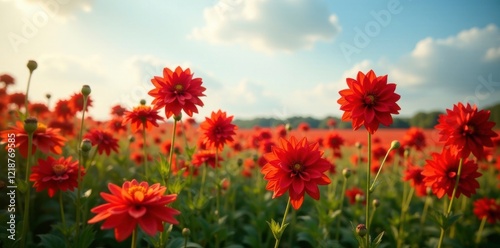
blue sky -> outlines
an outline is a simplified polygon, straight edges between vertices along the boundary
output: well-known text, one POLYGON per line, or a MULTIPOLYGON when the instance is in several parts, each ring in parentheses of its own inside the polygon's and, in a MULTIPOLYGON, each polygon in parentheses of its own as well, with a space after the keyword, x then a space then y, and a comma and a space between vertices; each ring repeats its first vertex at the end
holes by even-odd
POLYGON ((108 119, 111 105, 118 104, 131 108, 143 98, 152 101, 146 94, 152 87, 150 80, 154 75, 161 75, 164 67, 190 67, 197 77, 201 77, 207 89, 203 107, 195 118, 200 119, 219 108, 241 119, 259 116, 282 118, 298 115, 320 117, 341 115, 337 101, 338 91, 346 87, 345 77, 356 77, 357 72, 372 69, 379 75, 388 74, 389 81, 398 84, 396 91, 400 96, 401 116, 410 116, 419 111, 443 110, 460 101, 474 103, 481 107, 500 102, 500 1, 419 1, 415 0, 359 1, 283 0, 127 1, 57 0, 0 0, 0 73, 9 73, 17 79, 17 86, 10 92, 25 91, 28 72, 25 66, 28 59, 38 60, 39 66, 33 77, 30 100, 36 102, 44 102, 46 92, 53 95, 52 105, 58 99, 66 98, 86 84, 91 85, 94 104, 90 114, 97 119, 108 119))

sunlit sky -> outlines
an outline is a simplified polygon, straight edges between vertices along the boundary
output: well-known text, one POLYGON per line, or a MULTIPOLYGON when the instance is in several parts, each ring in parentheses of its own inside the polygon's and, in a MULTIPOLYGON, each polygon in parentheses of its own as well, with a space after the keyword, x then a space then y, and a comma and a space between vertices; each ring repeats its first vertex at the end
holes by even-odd
POLYGON ((94 103, 89 114, 98 119, 107 119, 112 105, 121 104, 129 108, 137 105, 140 99, 153 100, 146 94, 152 87, 150 80, 153 76, 162 74, 163 68, 188 67, 203 80, 207 96, 202 99, 205 105, 195 117, 200 119, 219 109, 241 119, 264 117, 285 118, 297 115, 319 117, 342 115, 337 102, 339 90, 346 88, 345 77, 356 77, 357 72, 372 69, 379 75, 388 74, 389 81, 398 84, 396 91, 400 96, 401 116, 410 116, 419 111, 443 110, 460 101, 467 101, 483 107, 500 101, 500 1, 428 1, 406 0, 397 1, 271 0, 136 1, 48 0, 0 0, 0 74, 7 73, 15 77, 17 85, 8 93, 25 91, 28 74, 26 62, 32 58, 40 64, 33 76, 30 97, 31 102, 45 102, 46 93, 52 93, 52 107, 58 99, 63 99, 80 90, 83 83, 91 86, 94 103))

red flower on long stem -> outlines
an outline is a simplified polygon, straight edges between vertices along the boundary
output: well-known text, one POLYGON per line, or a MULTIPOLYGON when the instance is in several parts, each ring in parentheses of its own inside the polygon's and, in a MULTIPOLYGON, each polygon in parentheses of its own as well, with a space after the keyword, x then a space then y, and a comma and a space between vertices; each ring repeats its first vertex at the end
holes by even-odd
POLYGON ((358 72, 357 79, 347 78, 346 80, 349 88, 340 91, 341 98, 337 102, 341 105, 340 109, 344 111, 342 121, 352 120, 353 130, 359 129, 363 124, 368 132, 372 134, 377 130, 380 124, 387 126, 391 125, 393 121, 391 114, 399 114, 400 107, 396 102, 400 99, 400 95, 395 94, 396 84, 392 83, 387 84, 387 75, 377 77, 371 69, 366 75, 362 72, 358 72))
POLYGON ((474 202, 474 208, 473 213, 480 219, 484 219, 482 218, 486 217, 486 219, 490 224, 494 224, 496 221, 500 221, 500 204, 499 204, 494 200, 496 199, 486 198, 482 198, 477 200, 474 202))
MULTIPOLYGON (((441 153, 432 153, 432 160, 427 160, 423 170, 421 173, 424 177, 424 181, 426 186, 431 188, 433 193, 439 198, 441 198, 446 194, 451 198, 457 178, 459 164, 461 158, 455 155, 448 149, 444 149, 441 153)), ((480 177, 482 174, 478 172, 478 166, 474 161, 463 159, 462 163, 463 163, 458 185, 455 196, 457 198, 462 194, 469 198, 480 186, 476 178, 480 177)))
POLYGON ((362 200, 362 204, 366 204, 365 194, 363 190, 357 187, 353 187, 349 189, 346 189, 345 194, 345 195, 348 199, 350 204, 357 204, 355 203, 359 200, 357 199, 362 200))
POLYGON ((424 133, 422 129, 414 127, 410 127, 412 128, 409 128, 404 137, 401 143, 401 146, 404 147, 408 146, 409 147, 414 147, 416 150, 421 151, 426 145, 426 138, 424 133))
POLYGON ((113 136, 109 131, 97 129, 93 129, 88 132, 88 133, 84 135, 84 139, 89 139, 93 145, 97 146, 97 150, 99 154, 105 153, 109 156, 111 152, 111 151, 118 152, 119 145, 118 144, 118 140, 115 138, 113 136))
POLYGON ((188 116, 192 117, 193 113, 198 113, 197 106, 205 106, 199 97, 206 96, 202 93, 207 89, 202 86, 202 78, 194 78, 189 68, 185 70, 178 66, 173 72, 168 68, 164 68, 163 73, 163 77, 155 76, 151 81, 156 88, 147 93, 154 98, 153 103, 156 109, 165 108, 165 114, 168 119, 173 115, 176 116, 180 116, 183 110, 188 116))
POLYGON ((479 159, 483 158, 484 147, 493 147, 493 143, 492 138, 498 136, 492 129, 495 125, 493 121, 488 121, 490 114, 489 110, 478 110, 476 105, 471 106, 470 104, 464 105, 461 102, 456 105, 454 105, 452 110, 447 109, 445 114, 440 115, 436 129, 440 130, 440 141, 445 142, 445 146, 449 146, 452 150, 456 151, 457 155, 462 158, 468 157, 471 153, 479 159))
POLYGON ((159 231, 163 231, 164 227, 163 221, 173 224, 179 224, 174 216, 180 214, 178 210, 165 206, 176 200, 177 194, 164 195, 166 188, 157 183, 150 186, 147 182, 138 182, 135 180, 123 182, 122 188, 112 183, 108 184, 108 188, 112 194, 102 192, 100 195, 107 203, 94 207, 90 212, 98 214, 88 221, 89 225, 105 220, 100 229, 114 229, 115 239, 121 242, 131 235, 138 224, 146 234, 153 236, 159 231))
POLYGON ((268 180, 266 190, 274 191, 273 198, 279 197, 289 191, 290 201, 294 209, 299 209, 303 202, 305 193, 309 194, 314 199, 319 200, 320 196, 318 185, 326 185, 331 182, 325 172, 329 170, 331 165, 326 159, 322 158, 323 152, 319 150, 319 145, 316 143, 309 143, 305 137, 299 141, 293 135, 289 140, 281 139, 279 146, 273 147, 273 151, 264 155, 264 157, 267 162, 261 170, 264 175, 264 179, 268 180))
MULTIPOLYGON (((66 139, 59 134, 59 129, 48 128, 42 123, 38 122, 37 128, 33 134, 32 151, 32 155, 39 149, 43 153, 47 153, 51 152, 55 154, 61 154, 66 139)), ((17 148, 19 148, 20 153, 23 157, 27 157, 28 153, 28 135, 24 129, 24 124, 21 122, 17 122, 15 126, 10 129, 0 132, 2 143, 6 143, 10 137, 8 136, 12 133, 16 135, 15 142, 17 148)))
POLYGON ((149 130, 154 126, 159 127, 157 121, 161 121, 165 119, 158 115, 158 111, 151 108, 151 106, 139 105, 140 106, 134 107, 132 111, 126 111, 123 120, 123 124, 130 122, 133 132, 141 131, 143 127, 147 130, 149 130))
POLYGON ((410 165, 407 170, 405 170, 403 178, 404 181, 410 181, 411 188, 412 187, 413 187, 416 193, 416 195, 422 197, 422 196, 426 196, 427 192, 427 186, 426 186, 424 181, 424 177, 422 174, 423 168, 416 166, 410 165))
POLYGON ((211 147, 221 150, 226 143, 233 141, 233 137, 237 129, 236 125, 232 124, 233 116, 227 116, 225 112, 218 110, 218 112, 211 112, 211 118, 206 117, 204 122, 200 123, 200 128, 203 133, 203 142, 207 144, 211 147))
MULTIPOLYGON (((83 111, 84 103, 84 97, 82 93, 75 93, 70 97, 69 104, 69 108, 71 108, 74 113, 78 112, 83 111)), ((89 107, 92 107, 92 102, 93 102, 90 96, 87 96, 87 102, 86 111, 88 112, 89 107)))
POLYGON ((65 191, 69 190, 72 191, 78 187, 78 170, 80 170, 80 175, 84 177, 85 173, 84 168, 79 166, 79 161, 72 161, 72 157, 55 159, 49 156, 46 160, 40 159, 38 161, 38 165, 32 167, 32 172, 29 178, 30 181, 34 182, 33 188, 34 186, 38 192, 48 188, 48 196, 53 197, 57 191, 65 191))

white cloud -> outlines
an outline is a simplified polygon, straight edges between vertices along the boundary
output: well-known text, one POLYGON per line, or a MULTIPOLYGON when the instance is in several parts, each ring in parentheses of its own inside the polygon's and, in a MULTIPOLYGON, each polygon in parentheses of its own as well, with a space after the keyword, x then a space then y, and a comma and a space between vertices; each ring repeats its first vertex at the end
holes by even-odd
POLYGON ((257 0, 253 1, 233 0, 220 0, 215 5, 204 10, 205 26, 193 30, 191 37, 198 39, 203 39, 215 43, 240 43, 248 45, 256 50, 268 52, 279 51, 292 51, 312 48, 317 41, 330 41, 340 32, 341 28, 336 15, 329 13, 326 3, 321 0, 257 0))
POLYGON ((494 47, 487 49, 484 59, 487 61, 492 61, 499 60, 500 58, 500 47, 494 48, 494 47))

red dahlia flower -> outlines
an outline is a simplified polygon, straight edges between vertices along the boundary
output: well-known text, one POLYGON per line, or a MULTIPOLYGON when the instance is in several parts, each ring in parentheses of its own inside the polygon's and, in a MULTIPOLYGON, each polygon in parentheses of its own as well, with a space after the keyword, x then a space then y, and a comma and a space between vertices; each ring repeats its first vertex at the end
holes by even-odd
POLYGON ((205 104, 199 98, 206 95, 202 93, 207 89, 202 86, 202 78, 194 78, 189 68, 185 70, 178 66, 173 73, 169 68, 164 68, 162 77, 155 76, 151 81, 156 88, 147 93, 154 98, 152 104, 158 109, 164 107, 166 117, 169 118, 173 115, 176 116, 180 116, 182 109, 188 116, 192 117, 193 113, 198 113, 197 105, 201 107, 205 104))
POLYGON ((93 129, 86 134, 84 135, 84 139, 89 139, 93 145, 96 145, 98 153, 101 154, 105 152, 108 156, 110 155, 111 151, 118 152, 119 145, 118 144, 118 140, 115 138, 113 136, 109 131, 97 129, 93 129))
POLYGON ((473 212, 479 219, 483 219, 485 217, 490 224, 494 224, 496 221, 500 221, 500 204, 499 204, 493 199, 486 198, 482 198, 477 200, 474 202, 474 208, 473 212))
POLYGON ((406 181, 410 181, 411 188, 412 187, 413 187, 416 193, 416 195, 422 197, 422 196, 426 196, 427 192, 427 186, 426 186, 424 181, 424 177, 422 174, 423 168, 416 166, 410 165, 406 171, 405 169, 403 180, 406 181))
MULTIPOLYGON (((32 155, 39 149, 43 153, 47 153, 52 152, 55 154, 62 154, 62 148, 66 139, 59 134, 59 129, 48 128, 42 123, 38 122, 37 128, 33 134, 32 149, 32 155)), ((28 135, 24 129, 24 124, 21 122, 17 122, 15 126, 10 129, 0 132, 0 136, 2 140, 2 143, 6 143, 10 137, 9 138, 9 134, 15 133, 15 139, 16 147, 19 148, 20 153, 23 157, 27 157, 28 153, 28 135)))
POLYGON ((409 128, 404 137, 402 141, 402 147, 408 146, 409 147, 414 147, 416 150, 421 151, 426 145, 426 138, 424 133, 422 129, 414 127, 410 127, 412 128, 409 128))
POLYGON ((447 109, 447 113, 440 115, 436 129, 440 130, 440 141, 445 142, 445 146, 448 146, 452 149, 457 152, 459 157, 464 158, 468 157, 471 153, 479 159, 483 158, 484 147, 493 147, 493 143, 492 138, 498 136, 492 129, 495 125, 493 121, 488 121, 490 114, 490 110, 484 110, 478 111, 477 106, 468 104, 466 106, 459 102, 458 105, 453 105, 453 110, 447 109))
POLYGON ((366 199, 364 199, 365 195, 364 191, 357 187, 353 187, 350 189, 346 189, 345 194, 345 196, 349 199, 349 203, 351 204, 355 204, 357 200, 356 199, 357 196, 362 199, 363 199, 363 204, 366 204, 366 199))
POLYGON ((161 121, 165 119, 158 115, 158 111, 151 108, 151 106, 141 105, 140 106, 134 107, 132 111, 126 111, 124 116, 123 123, 124 125, 129 122, 131 123, 132 131, 135 132, 144 128, 147 130, 151 129, 151 125, 158 127, 157 121, 161 121))
POLYGON ((377 77, 371 69, 366 75, 359 71, 356 79, 348 78, 346 79, 349 89, 345 89, 340 91, 341 98, 337 102, 341 105, 340 110, 344 111, 342 121, 352 120, 353 129, 357 130, 364 124, 369 133, 373 134, 378 128, 380 123, 386 126, 392 125, 393 121, 391 114, 399 114, 400 107, 396 102, 400 99, 400 95, 395 94, 396 84, 392 83, 387 84, 387 75, 377 77))
POLYGON ((48 189, 48 196, 53 197, 58 190, 65 191, 70 190, 72 191, 78 187, 78 172, 79 168, 81 176, 85 175, 85 171, 83 167, 80 167, 78 161, 72 161, 72 157, 55 159, 49 156, 46 160, 40 159, 38 161, 38 166, 33 166, 29 180, 34 183, 33 187, 35 187, 37 192, 48 189))
POLYGON ((111 111, 111 115, 119 117, 122 117, 125 113, 126 109, 120 105, 116 105, 112 107, 111 111))
POLYGON ((303 202, 305 193, 309 194, 313 199, 319 200, 320 196, 318 185, 326 185, 331 182, 325 172, 329 170, 331 165, 326 159, 322 158, 323 152, 319 150, 317 143, 308 143, 306 137, 299 141, 293 135, 290 140, 280 139, 280 145, 273 147, 273 151, 264 155, 265 160, 267 162, 261 170, 264 175, 264 179, 269 180, 265 189, 274 191, 273 198, 279 197, 288 191, 291 203, 294 209, 299 209, 303 202))
POLYGON ((204 122, 200 123, 200 127, 203 133, 203 142, 216 149, 220 149, 221 150, 225 143, 233 141, 233 137, 237 128, 233 123, 232 125, 233 116, 226 116, 226 112, 223 112, 219 109, 218 112, 212 112, 211 118, 206 117, 204 122))
MULTIPOLYGON (((460 159, 458 156, 454 156, 449 149, 445 149, 440 153, 432 153, 432 160, 427 160, 423 170, 421 174, 424 176, 424 182, 427 187, 431 187, 432 191, 438 198, 442 198, 446 194, 451 198, 456 180, 460 159)), ((469 198, 480 186, 476 178, 480 177, 482 174, 478 172, 478 165, 473 161, 464 159, 458 186, 455 195, 457 199, 462 194, 469 198)))
MULTIPOLYGON (((74 113, 78 112, 83 111, 84 97, 82 93, 76 93, 72 95, 69 101, 69 108, 71 108, 74 113)), ((92 107, 92 102, 93 102, 89 95, 88 97, 87 95, 87 101, 86 112, 88 112, 89 107, 92 107)))
MULTIPOLYGON (((215 151, 211 150, 201 150, 193 155, 192 162, 192 164, 198 167, 202 166, 203 165, 211 166, 212 168, 216 168, 215 159, 216 154, 215 151)), ((220 157, 218 157, 217 162, 218 160, 217 167, 220 167, 220 162, 224 160, 220 157)))
POLYGON ((70 100, 59 100, 56 104, 54 110, 56 116, 61 118, 64 120, 68 120, 74 117, 76 113, 70 106, 70 100))
POLYGON ((176 200, 177 194, 164 195, 166 188, 158 183, 149 186, 148 182, 143 182, 139 183, 135 180, 124 182, 121 188, 113 183, 108 184, 108 188, 112 194, 104 193, 99 194, 107 203, 93 208, 90 212, 98 214, 88 221, 89 225, 105 220, 100 229, 110 229, 114 228, 114 232, 116 240, 121 242, 131 235, 138 224, 146 234, 153 236, 159 231, 163 231, 164 221, 173 224, 179 224, 174 216, 180 214, 178 210, 165 206, 176 200))

